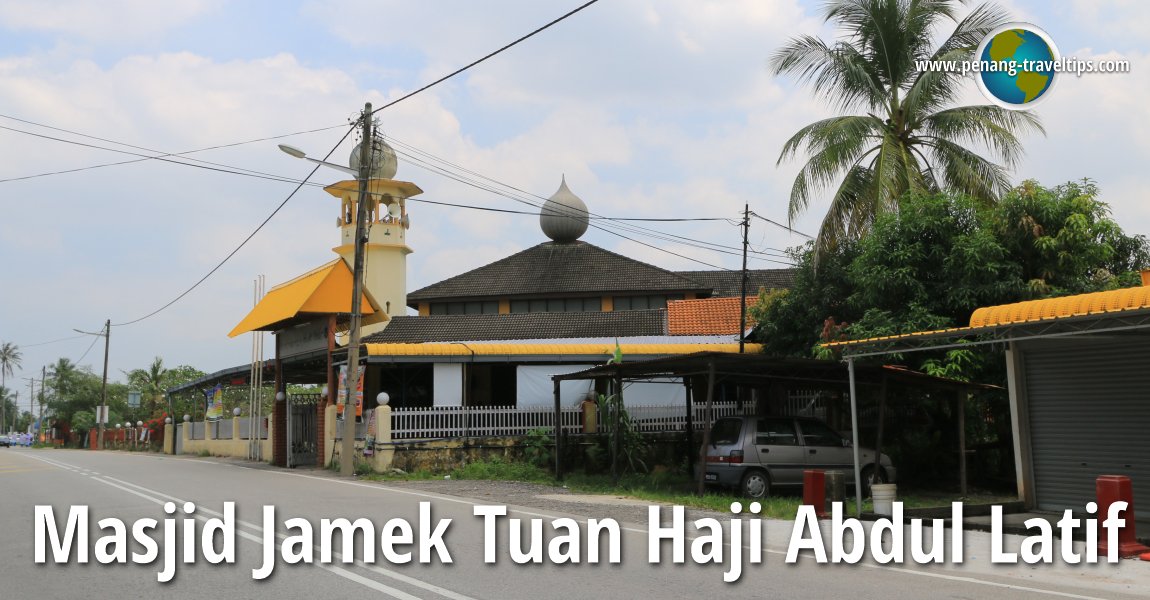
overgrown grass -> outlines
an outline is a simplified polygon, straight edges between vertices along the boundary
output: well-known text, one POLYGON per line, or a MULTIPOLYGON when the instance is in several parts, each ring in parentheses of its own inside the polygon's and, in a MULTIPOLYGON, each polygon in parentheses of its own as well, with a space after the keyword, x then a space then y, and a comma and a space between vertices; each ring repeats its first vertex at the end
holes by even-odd
MULTIPOLYGON (((526 463, 512 462, 497 456, 483 461, 469 463, 446 472, 422 470, 409 473, 367 473, 362 479, 377 481, 394 481, 442 479, 446 476, 462 480, 501 480, 566 486, 571 492, 622 496, 658 503, 665 503, 730 513, 732 503, 739 502, 746 513, 751 500, 741 497, 734 492, 708 489, 703 496, 695 495, 696 481, 686 475, 667 472, 644 474, 631 473, 621 476, 616 484, 610 475, 569 474, 563 481, 556 481, 549 471, 526 463)), ((962 499, 957 493, 917 491, 897 498, 907 508, 949 507, 951 502, 961 500, 968 503, 1002 503, 1014 500, 1012 496, 975 492, 962 499)), ((802 501, 801 491, 776 491, 773 496, 761 501, 761 517, 793 520, 802 501)), ((853 514, 855 499, 849 495, 845 501, 847 514, 853 514)), ((869 499, 863 503, 863 512, 869 512, 873 507, 869 499)))

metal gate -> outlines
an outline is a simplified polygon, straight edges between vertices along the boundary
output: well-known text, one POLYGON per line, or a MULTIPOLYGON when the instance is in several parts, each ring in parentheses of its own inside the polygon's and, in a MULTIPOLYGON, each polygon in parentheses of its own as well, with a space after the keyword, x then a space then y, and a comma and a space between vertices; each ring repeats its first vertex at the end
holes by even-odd
MULTIPOLYGON (((1081 513, 1086 503, 1095 499, 1095 478, 1107 474, 1131 476, 1135 498, 1150 498, 1150 462, 1138 448, 1144 443, 1150 423, 1150 400, 1146 391, 1144 364, 1150 352, 1149 342, 1137 336, 1076 336, 1022 345, 1030 428, 1033 470, 1037 507, 1044 510, 1060 511, 1069 508, 1081 513)), ((1145 526, 1147 513, 1139 513, 1139 522, 1145 526)))
POLYGON ((287 403, 288 407, 287 417, 288 421, 288 467, 313 466, 317 464, 318 445, 317 430, 317 407, 323 395, 317 394, 288 395, 287 403))

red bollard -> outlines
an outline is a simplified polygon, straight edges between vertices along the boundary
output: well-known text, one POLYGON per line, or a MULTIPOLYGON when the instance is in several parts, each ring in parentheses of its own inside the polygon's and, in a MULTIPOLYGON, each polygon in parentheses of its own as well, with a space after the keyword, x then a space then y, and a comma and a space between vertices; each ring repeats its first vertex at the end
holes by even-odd
MULTIPOLYGON (((1133 498, 1132 483, 1129 477, 1117 475, 1104 475, 1098 477, 1096 481, 1096 492, 1098 507, 1098 517, 1101 522, 1106 519, 1109 512, 1109 508, 1112 503, 1119 501, 1127 501, 1127 509, 1121 514, 1121 518, 1125 520, 1126 525, 1119 530, 1118 537, 1118 557, 1123 558, 1135 556, 1144 553, 1150 553, 1150 548, 1137 542, 1136 537, 1135 515, 1133 498)), ((1107 542, 1105 533, 1100 532, 1099 538, 1099 553, 1104 556, 1107 552, 1107 542)))
POLYGON ((825 474, 824 470, 804 470, 803 475, 803 505, 813 505, 818 518, 826 518, 826 497, 825 474))

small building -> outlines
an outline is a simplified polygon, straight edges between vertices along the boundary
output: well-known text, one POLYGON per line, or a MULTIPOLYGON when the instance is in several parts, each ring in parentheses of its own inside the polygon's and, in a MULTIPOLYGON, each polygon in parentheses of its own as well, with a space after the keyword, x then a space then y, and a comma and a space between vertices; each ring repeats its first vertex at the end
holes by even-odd
MULTIPOLYGON (((1018 497, 1031 509, 1060 512, 1068 509, 1085 516, 1085 505, 1096 499, 1095 482, 1100 475, 1125 475, 1132 479, 1135 499, 1150 500, 1150 457, 1140 448, 1150 430, 1150 393, 1141 381, 1150 346, 1150 277, 1143 273, 1144 286, 980 308, 974 312, 967 327, 837 343, 847 359, 982 344, 1005 345, 1018 497)), ((1144 533, 1150 524, 1150 510, 1136 513, 1144 533)))

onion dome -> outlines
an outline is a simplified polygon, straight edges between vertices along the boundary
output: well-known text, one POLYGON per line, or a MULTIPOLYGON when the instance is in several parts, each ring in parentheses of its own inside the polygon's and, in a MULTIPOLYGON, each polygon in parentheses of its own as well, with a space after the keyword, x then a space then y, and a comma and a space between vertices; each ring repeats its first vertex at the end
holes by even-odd
POLYGON ((558 190, 543 204, 540 214, 540 226, 546 236, 557 243, 571 243, 579 239, 586 231, 589 225, 588 211, 584 202, 567 187, 564 177, 558 190))

